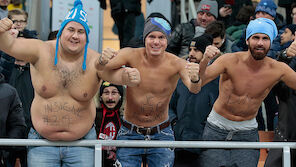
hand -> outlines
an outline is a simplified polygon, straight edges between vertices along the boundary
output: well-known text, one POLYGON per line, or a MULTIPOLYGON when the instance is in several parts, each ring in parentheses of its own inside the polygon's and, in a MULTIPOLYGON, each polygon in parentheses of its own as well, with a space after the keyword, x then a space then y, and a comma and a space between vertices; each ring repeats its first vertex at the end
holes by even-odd
POLYGON ((10 29, 10 31, 9 31, 11 35, 15 38, 17 38, 17 37, 19 33, 20 32, 16 29, 10 29))
POLYGON ((199 77, 199 64, 195 63, 190 63, 188 62, 186 66, 187 71, 188 69, 188 74, 189 78, 191 81, 191 82, 195 83, 199 83, 198 82, 200 78, 199 77))
POLYGON ((230 8, 225 7, 221 7, 219 10, 219 13, 221 17, 225 17, 232 14, 232 9, 230 8))
POLYGON ((115 52, 115 50, 111 48, 108 48, 104 50, 103 51, 100 57, 99 58, 99 64, 104 65, 108 63, 109 61, 110 60, 118 54, 116 50, 115 52))
POLYGON ((294 33, 294 40, 292 44, 287 48, 287 55, 288 57, 292 57, 296 56, 296 39, 295 41, 296 35, 296 30, 294 33))
POLYGON ((11 29, 13 24, 13 23, 10 19, 6 18, 4 18, 0 20, 0 33, 3 33, 11 29))
POLYGON ((133 87, 137 86, 139 84, 141 80, 140 76, 140 72, 137 70, 139 69, 127 67, 123 70, 122 79, 125 84, 125 85, 133 87))
POLYGON ((211 60, 217 55, 220 54, 220 50, 216 47, 212 45, 208 45, 210 46, 207 46, 205 52, 203 56, 203 58, 211 60))

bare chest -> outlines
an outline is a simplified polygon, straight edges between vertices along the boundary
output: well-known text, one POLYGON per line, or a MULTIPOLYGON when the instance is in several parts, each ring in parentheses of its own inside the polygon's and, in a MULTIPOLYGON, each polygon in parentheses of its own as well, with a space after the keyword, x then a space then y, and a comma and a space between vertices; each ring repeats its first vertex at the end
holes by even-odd
POLYGON ((36 93, 43 98, 47 98, 59 96, 69 96, 79 101, 87 101, 92 98, 98 88, 98 81, 95 74, 91 75, 91 73, 87 72, 83 72, 82 69, 77 69, 79 68, 74 69, 63 67, 55 66, 46 70, 32 70, 32 79, 35 89, 36 93))

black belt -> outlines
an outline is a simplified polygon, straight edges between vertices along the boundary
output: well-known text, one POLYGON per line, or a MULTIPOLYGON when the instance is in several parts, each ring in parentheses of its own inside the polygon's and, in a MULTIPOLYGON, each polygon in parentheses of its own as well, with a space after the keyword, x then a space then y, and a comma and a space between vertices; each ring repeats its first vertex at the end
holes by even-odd
POLYGON ((133 125, 125 121, 123 121, 123 126, 124 126, 130 130, 134 131, 139 134, 146 135, 152 135, 158 132, 158 126, 160 131, 161 130, 168 127, 170 125, 170 121, 169 120, 165 122, 164 122, 159 125, 152 127, 145 127, 131 126, 133 125))

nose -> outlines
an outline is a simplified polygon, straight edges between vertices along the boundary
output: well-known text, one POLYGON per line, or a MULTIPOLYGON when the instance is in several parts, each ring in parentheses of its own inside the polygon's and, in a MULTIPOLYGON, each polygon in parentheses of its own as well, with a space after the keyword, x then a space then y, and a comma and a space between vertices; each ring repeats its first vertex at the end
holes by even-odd
POLYGON ((204 13, 202 16, 202 19, 206 20, 204 19, 206 19, 206 15, 208 14, 204 13))
POLYGON ((263 45, 263 39, 259 39, 258 41, 258 45, 263 45))
POLYGON ((78 37, 78 32, 75 31, 72 36, 73 38, 77 39, 78 37))
POLYGON ((192 56, 193 54, 193 50, 192 48, 189 52, 189 56, 192 56))

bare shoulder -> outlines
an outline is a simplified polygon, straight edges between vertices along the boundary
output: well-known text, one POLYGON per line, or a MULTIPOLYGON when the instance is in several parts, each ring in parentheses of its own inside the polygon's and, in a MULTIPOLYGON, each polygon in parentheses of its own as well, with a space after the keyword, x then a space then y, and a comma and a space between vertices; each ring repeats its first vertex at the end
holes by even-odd
POLYGON ((166 61, 169 62, 171 62, 169 63, 176 67, 180 65, 186 64, 186 60, 177 56, 176 55, 169 52, 165 52, 166 57, 166 61))
POLYGON ((143 56, 145 52, 145 48, 137 48, 125 47, 127 48, 123 48, 118 51, 118 54, 121 55, 129 57, 132 57, 137 56, 142 54, 143 56))

